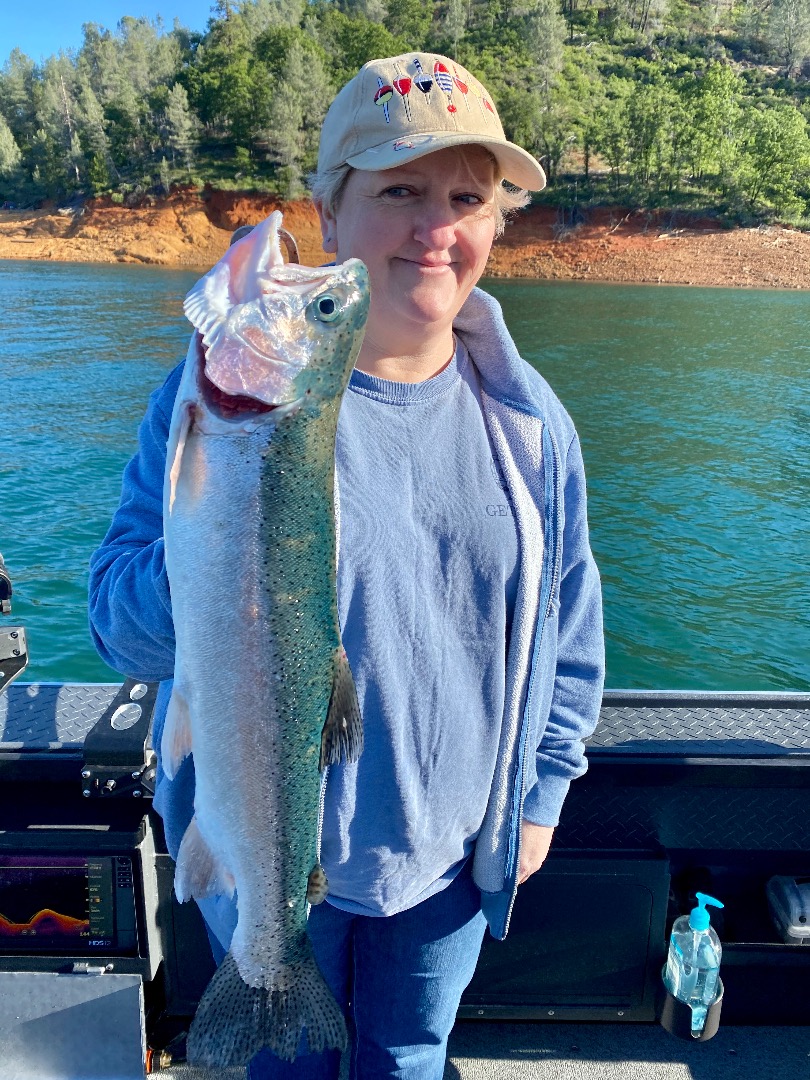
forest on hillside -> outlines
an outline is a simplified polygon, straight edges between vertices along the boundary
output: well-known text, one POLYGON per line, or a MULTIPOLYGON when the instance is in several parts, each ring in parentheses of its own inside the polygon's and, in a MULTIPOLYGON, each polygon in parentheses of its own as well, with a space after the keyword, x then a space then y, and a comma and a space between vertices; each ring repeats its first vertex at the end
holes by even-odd
POLYGON ((336 91, 369 59, 419 49, 452 57, 477 75, 494 96, 507 135, 539 157, 550 179, 544 197, 565 207, 596 202, 715 210, 738 222, 772 217, 810 227, 810 0, 437 0, 219 0, 204 33, 127 16, 113 29, 85 23, 81 48, 37 63, 16 48, 0 71, 0 204, 24 207, 107 194, 116 202, 133 202, 183 183, 300 196, 316 161, 319 126, 336 91))

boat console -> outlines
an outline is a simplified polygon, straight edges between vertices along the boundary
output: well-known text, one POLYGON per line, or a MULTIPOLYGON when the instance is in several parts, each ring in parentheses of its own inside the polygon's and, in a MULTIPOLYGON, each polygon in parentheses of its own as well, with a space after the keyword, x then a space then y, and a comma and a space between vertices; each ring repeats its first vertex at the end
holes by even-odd
POLYGON ((178 905, 172 893, 173 864, 165 849, 160 819, 150 810, 156 760, 148 738, 157 685, 127 681, 122 685, 13 684, 0 697, 0 1027, 5 1057, 20 1078, 52 1076, 41 1056, 47 1052, 60 1067, 59 1075, 93 1078, 143 1077, 147 1044, 166 1046, 183 1033, 214 967, 196 905, 178 905), (94 1031, 117 1034, 88 1038, 88 1022, 94 1031))
POLYGON ((547 864, 518 891, 509 935, 504 943, 486 940, 476 974, 462 1001, 461 1016, 494 1019, 649 1021, 662 1016, 662 971, 671 923, 694 906, 698 889, 722 900, 726 907, 711 917, 722 943, 723 1024, 809 1024, 810 947, 785 941, 768 908, 768 882, 780 875, 810 881, 810 693, 703 693, 606 690, 598 726, 587 747, 588 772, 571 785, 547 864))
MULTIPOLYGON (((588 745, 589 772, 572 784, 545 868, 520 888, 505 942, 486 939, 478 969, 460 1004, 461 1019, 654 1021, 662 1015, 661 974, 670 922, 688 909, 698 888, 722 899, 726 906, 716 926, 723 943, 724 1024, 809 1024, 810 948, 781 940, 768 908, 766 886, 773 876, 810 877, 810 694, 727 694, 606 691, 598 729, 588 745)), ((213 968, 204 927, 194 904, 178 905, 173 893, 173 864, 165 849, 160 819, 151 808, 155 763, 149 730, 157 686, 128 680, 123 684, 39 684, 16 681, 0 695, 0 1030, 5 1061, 20 1080, 42 1080, 51 1060, 60 1062, 60 1074, 88 1080, 139 1077, 156 1055, 182 1057, 183 1035, 213 968)))

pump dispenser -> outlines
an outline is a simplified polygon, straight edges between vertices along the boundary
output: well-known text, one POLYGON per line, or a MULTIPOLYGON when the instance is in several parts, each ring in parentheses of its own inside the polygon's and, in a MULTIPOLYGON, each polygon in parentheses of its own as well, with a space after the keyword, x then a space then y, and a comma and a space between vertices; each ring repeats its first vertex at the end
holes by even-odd
POLYGON ((692 1010, 692 1036, 699 1037, 703 1029, 708 1009, 713 1003, 717 995, 722 946, 716 933, 710 924, 710 915, 706 905, 722 908, 723 904, 710 896, 697 891, 698 906, 694 907, 689 916, 680 916, 673 924, 664 979, 666 987, 676 998, 690 1006, 692 1010))

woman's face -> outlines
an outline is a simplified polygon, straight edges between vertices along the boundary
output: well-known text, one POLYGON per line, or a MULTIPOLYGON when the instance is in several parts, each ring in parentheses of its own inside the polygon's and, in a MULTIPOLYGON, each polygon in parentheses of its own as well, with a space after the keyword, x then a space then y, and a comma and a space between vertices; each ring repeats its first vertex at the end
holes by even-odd
POLYGON ((409 163, 379 172, 352 170, 335 214, 319 209, 326 250, 342 261, 354 256, 364 261, 370 273, 371 306, 366 336, 394 356, 419 352, 420 343, 440 332, 449 332, 456 314, 483 273, 495 234, 495 168, 492 158, 479 146, 442 149, 409 163))

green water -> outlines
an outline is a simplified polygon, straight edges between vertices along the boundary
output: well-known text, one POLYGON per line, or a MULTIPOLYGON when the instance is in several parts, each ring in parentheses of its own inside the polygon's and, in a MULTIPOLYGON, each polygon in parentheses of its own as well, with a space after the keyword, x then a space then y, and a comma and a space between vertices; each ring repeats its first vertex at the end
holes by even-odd
MULTIPOLYGON (((589 482, 592 543, 603 575, 608 653, 608 685, 613 687, 766 690, 810 689, 810 643, 807 475, 810 462, 809 293, 492 281, 486 285, 504 304, 511 330, 524 355, 538 366, 569 409, 581 434, 589 482)), ((26 626, 32 659, 25 679, 89 682, 116 678, 95 655, 86 625, 86 560, 107 529, 148 396, 185 352, 188 332, 180 302, 197 274, 150 269, 0 262, 0 544, 15 585, 13 618, 26 626)))
POLYGON ((490 285, 502 303, 522 354, 538 366, 570 410, 581 436, 589 484, 592 544, 603 576, 609 687, 771 690, 810 689, 810 565, 808 479, 810 468, 810 344, 810 292, 512 283, 490 285))
POLYGON ((90 553, 103 537, 120 494, 122 469, 136 447, 136 431, 150 393, 185 353, 189 333, 181 311, 182 298, 199 275, 139 268, 0 261, 0 546, 14 585, 13 619, 26 627, 31 662, 23 677, 35 681, 110 681, 118 678, 96 655, 87 630, 87 564, 90 553))

